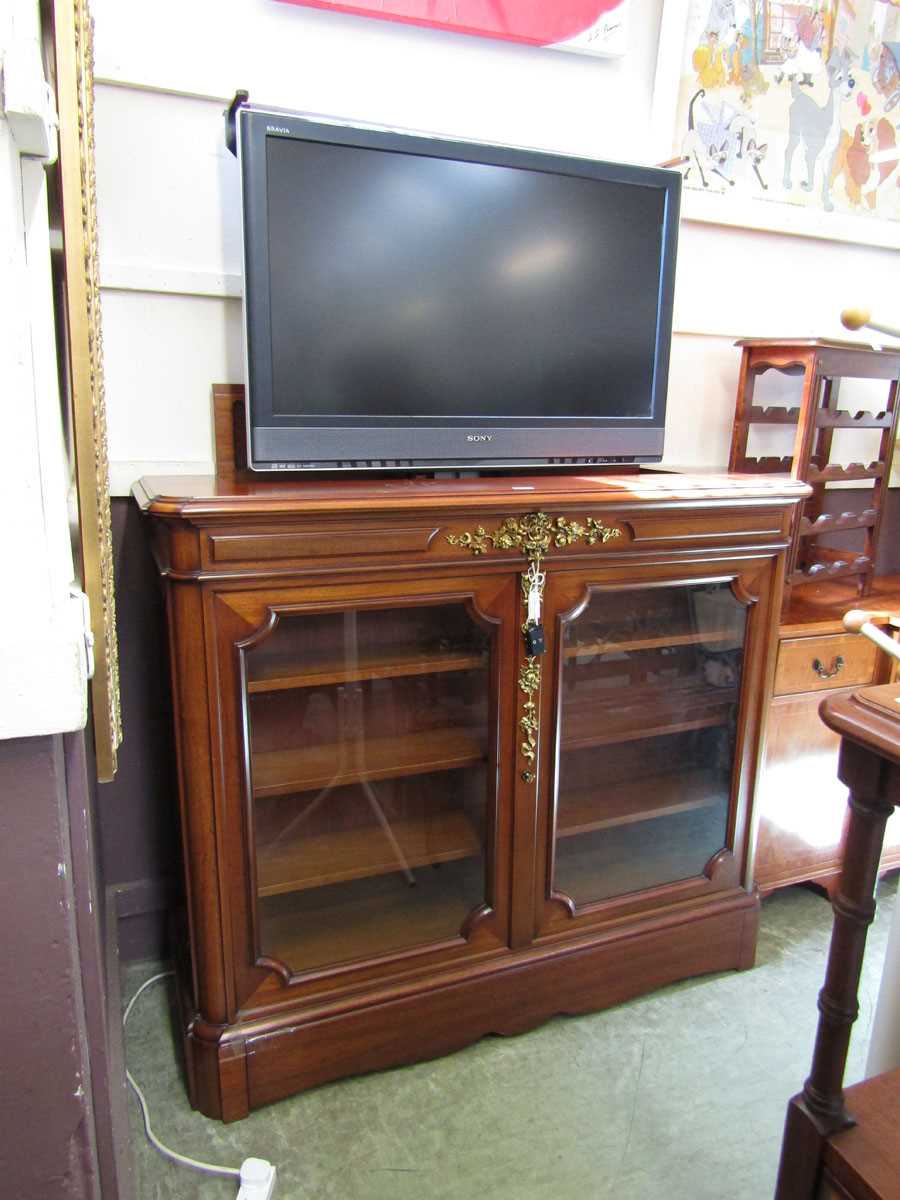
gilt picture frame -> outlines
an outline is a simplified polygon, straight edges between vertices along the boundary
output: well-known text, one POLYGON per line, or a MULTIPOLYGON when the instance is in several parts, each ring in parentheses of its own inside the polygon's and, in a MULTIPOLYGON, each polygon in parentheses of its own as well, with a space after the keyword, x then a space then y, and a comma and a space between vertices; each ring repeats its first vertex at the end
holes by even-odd
POLYGON ((53 50, 57 108, 59 116, 59 189, 62 208, 63 302, 65 313, 67 361, 65 373, 71 417, 71 435, 78 503, 79 568, 82 586, 89 600, 93 639, 94 673, 90 683, 96 774, 101 783, 114 779, 123 732, 120 691, 102 334, 94 142, 93 24, 87 0, 52 0, 53 50))
POLYGON ((768 0, 667 0, 663 7, 651 119, 651 132, 656 160, 676 164, 684 176, 682 215, 685 219, 900 249, 900 5, 893 0, 812 0, 785 5, 768 0))

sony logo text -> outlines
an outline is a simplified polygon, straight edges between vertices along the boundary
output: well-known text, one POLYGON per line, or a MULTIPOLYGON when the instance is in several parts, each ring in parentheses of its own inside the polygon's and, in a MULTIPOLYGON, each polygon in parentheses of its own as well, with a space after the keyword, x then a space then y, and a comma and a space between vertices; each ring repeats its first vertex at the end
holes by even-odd
POLYGON ((468 434, 465 439, 469 442, 491 442, 493 439, 493 435, 485 434, 468 434))

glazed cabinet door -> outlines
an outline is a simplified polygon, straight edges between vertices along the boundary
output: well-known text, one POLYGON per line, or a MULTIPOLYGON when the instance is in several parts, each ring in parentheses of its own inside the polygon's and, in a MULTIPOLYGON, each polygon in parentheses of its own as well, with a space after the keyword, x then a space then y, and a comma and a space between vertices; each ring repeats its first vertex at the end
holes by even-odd
POLYGON ((481 580, 217 592, 212 600, 221 680, 225 815, 229 831, 221 879, 230 902, 237 1007, 260 1001, 289 984, 315 993, 496 951, 508 942, 508 774, 500 752, 501 712, 512 703, 511 659, 515 654, 515 577, 493 575, 481 580))
POLYGON ((771 604, 770 569, 754 564, 750 571, 693 578, 606 582, 580 573, 550 574, 547 609, 555 615, 549 705, 553 727, 543 831, 539 844, 536 932, 550 934, 666 903, 694 898, 716 889, 739 886, 746 838, 747 797, 755 759, 754 710, 760 687, 758 663, 754 664, 755 601, 761 589, 771 604))

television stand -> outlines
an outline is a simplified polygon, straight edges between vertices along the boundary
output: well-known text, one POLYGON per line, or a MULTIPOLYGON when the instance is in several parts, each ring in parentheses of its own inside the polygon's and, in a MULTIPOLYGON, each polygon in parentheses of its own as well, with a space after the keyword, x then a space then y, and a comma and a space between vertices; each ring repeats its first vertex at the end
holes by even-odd
POLYGON ((143 479, 135 488, 167 593, 186 892, 180 1007, 191 1099, 205 1114, 231 1121, 270 1101, 335 1078, 441 1055, 490 1033, 517 1034, 559 1013, 586 1013, 687 976, 753 965, 759 903, 748 874, 752 806, 791 516, 807 487, 785 478, 548 474, 480 479, 250 480, 221 470, 214 479, 143 479), (545 654, 526 651, 528 592, 544 626, 545 654))

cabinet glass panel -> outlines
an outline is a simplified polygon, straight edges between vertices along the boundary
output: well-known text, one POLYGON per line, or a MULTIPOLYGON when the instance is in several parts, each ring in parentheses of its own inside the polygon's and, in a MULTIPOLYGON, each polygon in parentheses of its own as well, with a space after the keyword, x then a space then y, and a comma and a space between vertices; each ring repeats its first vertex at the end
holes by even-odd
POLYGON ((734 755, 746 612, 726 583, 592 594, 588 606, 563 626, 560 739, 554 887, 580 905, 700 875, 709 859, 725 846, 734 755))
POLYGON ((486 902, 485 865, 487 847, 489 635, 459 603, 396 609, 281 615, 272 634, 243 654, 260 951, 298 971, 380 955, 458 936, 468 914, 486 902))

